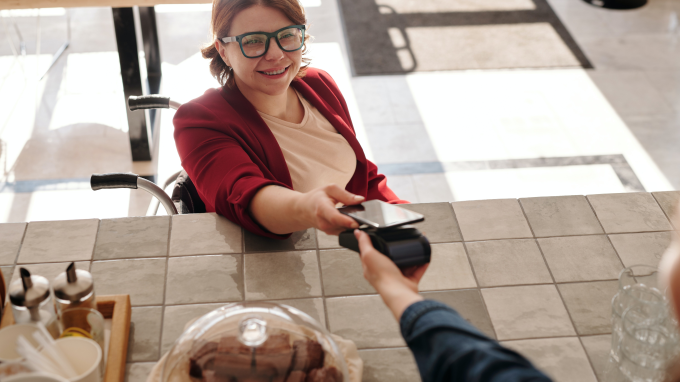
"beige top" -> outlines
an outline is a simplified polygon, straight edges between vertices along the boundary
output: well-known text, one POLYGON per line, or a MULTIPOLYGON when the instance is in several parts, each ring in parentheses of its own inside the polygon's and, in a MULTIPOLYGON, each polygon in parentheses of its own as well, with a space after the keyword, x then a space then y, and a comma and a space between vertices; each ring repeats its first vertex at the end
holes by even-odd
POLYGON ((301 192, 307 192, 313 189, 331 184, 335 184, 344 189, 354 174, 356 166, 356 155, 347 141, 318 110, 296 91, 304 109, 304 117, 300 124, 288 122, 261 112, 259 113, 274 135, 282 151, 290 173, 294 190, 301 192))

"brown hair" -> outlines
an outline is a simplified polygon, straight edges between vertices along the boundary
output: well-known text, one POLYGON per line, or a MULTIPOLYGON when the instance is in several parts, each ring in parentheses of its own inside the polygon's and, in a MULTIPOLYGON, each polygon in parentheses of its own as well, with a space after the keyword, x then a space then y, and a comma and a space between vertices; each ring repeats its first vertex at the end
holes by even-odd
MULTIPOLYGON (((210 34, 212 38, 212 42, 204 46, 201 51, 203 57, 210 60, 210 72, 217 80, 222 85, 231 88, 235 88, 235 82, 233 73, 233 69, 224 62, 215 46, 215 38, 228 36, 234 17, 240 12, 255 5, 259 5, 276 9, 280 11, 286 16, 296 25, 306 25, 306 18, 304 9, 298 0, 213 0, 210 34)), ((297 73, 296 78, 300 78, 304 76, 311 59, 303 57, 303 64, 297 73)), ((307 50, 307 42, 310 36, 305 32, 305 41, 302 50, 303 56, 307 50)))

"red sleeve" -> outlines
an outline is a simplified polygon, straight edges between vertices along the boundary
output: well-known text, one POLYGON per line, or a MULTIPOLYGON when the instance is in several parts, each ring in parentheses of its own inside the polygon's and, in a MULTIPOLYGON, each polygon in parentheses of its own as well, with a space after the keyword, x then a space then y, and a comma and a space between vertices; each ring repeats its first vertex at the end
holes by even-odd
POLYGON ((245 143, 236 134, 230 135, 225 132, 223 127, 218 130, 215 125, 219 119, 206 107, 197 103, 188 103, 179 108, 174 118, 175 130, 175 140, 179 154, 182 159, 182 165, 194 183, 200 195, 206 204, 214 206, 216 212, 251 232, 267 237, 281 239, 290 235, 276 235, 262 228, 249 214, 249 204, 256 193, 265 185, 277 185, 288 188, 285 184, 266 177, 244 148, 245 143))

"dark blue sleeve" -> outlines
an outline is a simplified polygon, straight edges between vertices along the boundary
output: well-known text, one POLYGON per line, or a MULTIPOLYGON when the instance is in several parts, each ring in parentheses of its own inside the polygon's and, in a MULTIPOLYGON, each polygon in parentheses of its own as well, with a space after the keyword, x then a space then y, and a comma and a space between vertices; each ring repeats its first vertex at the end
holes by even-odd
POLYGON ((402 334, 414 356, 420 372, 423 382, 465 381, 470 382, 516 382, 520 381, 545 382, 552 381, 546 375, 536 369, 529 361, 519 354, 502 346, 496 341, 486 336, 463 318, 454 310, 444 304, 435 301, 425 300, 413 304, 404 311, 400 320, 402 334))

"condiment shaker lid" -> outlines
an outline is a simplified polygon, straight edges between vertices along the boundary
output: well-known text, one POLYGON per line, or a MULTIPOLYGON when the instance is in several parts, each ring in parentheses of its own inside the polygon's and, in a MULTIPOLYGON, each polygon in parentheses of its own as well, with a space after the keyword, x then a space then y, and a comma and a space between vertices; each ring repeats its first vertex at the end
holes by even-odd
POLYGON ((11 283, 10 288, 10 300, 13 305, 29 308, 34 308, 50 297, 50 288, 49 281, 44 277, 36 275, 31 276, 30 272, 24 268, 20 268, 20 279, 11 283))
POLYGON ((67 267, 66 271, 58 275, 53 281, 53 287, 55 295, 58 299, 74 302, 80 301, 83 298, 92 293, 94 286, 92 275, 87 271, 75 268, 75 263, 73 262, 67 267))

